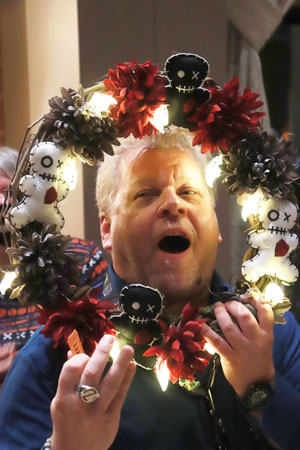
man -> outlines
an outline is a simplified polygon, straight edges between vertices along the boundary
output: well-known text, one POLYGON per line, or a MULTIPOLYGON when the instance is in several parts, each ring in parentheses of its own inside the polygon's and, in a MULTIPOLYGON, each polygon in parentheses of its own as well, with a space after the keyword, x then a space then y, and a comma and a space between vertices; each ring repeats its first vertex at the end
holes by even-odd
POLYGON ((204 335, 220 355, 222 367, 218 367, 213 381, 209 376, 210 368, 200 379, 203 386, 211 385, 213 392, 213 405, 200 389, 192 394, 178 385, 170 385, 166 392, 161 391, 153 371, 148 371, 134 365, 132 347, 124 346, 114 364, 106 366, 113 341, 112 336, 104 336, 91 357, 83 354, 76 355, 64 363, 65 357, 63 351, 51 349, 51 341, 38 333, 19 354, 4 386, 0 408, 0 448, 13 450, 23 448, 38 449, 49 436, 44 448, 55 450, 150 449, 257 449, 280 448, 296 449, 299 442, 299 423, 296 412, 300 405, 300 330, 291 315, 287 315, 288 325, 274 327, 275 339, 273 344, 273 312, 268 304, 256 302, 258 321, 242 304, 233 301, 225 304, 218 302, 218 294, 225 286, 213 271, 218 243, 220 239, 212 195, 205 183, 203 171, 206 157, 200 154, 199 148, 192 149, 190 132, 171 126, 165 134, 137 140, 129 138, 123 141, 115 156, 107 158, 99 170, 97 192, 103 247, 111 253, 112 259, 103 293, 104 297, 110 298, 128 283, 141 283, 160 290, 165 300, 165 314, 172 321, 177 319, 186 303, 204 306, 211 302, 215 302, 215 315, 224 336, 220 336, 207 326, 202 327, 204 335), (249 386, 259 382, 274 388, 263 410, 249 412, 242 403, 249 386), (100 397, 91 403, 84 403, 77 391, 78 383, 99 389, 100 397), (10 431, 7 425, 9 419, 15 424, 10 431), (279 400, 283 392, 285 397, 279 400), (49 409, 51 404, 51 422, 49 409))

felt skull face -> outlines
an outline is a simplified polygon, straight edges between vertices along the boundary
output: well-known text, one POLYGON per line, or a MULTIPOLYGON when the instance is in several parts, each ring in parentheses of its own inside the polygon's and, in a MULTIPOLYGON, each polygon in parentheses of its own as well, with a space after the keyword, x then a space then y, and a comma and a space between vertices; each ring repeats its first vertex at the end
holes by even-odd
POLYGON ((163 298, 159 291, 150 287, 139 284, 132 284, 123 288, 120 295, 120 306, 131 322, 139 325, 143 325, 151 321, 155 321, 161 313, 163 306, 163 298))
POLYGON ((31 152, 30 157, 30 168, 33 173, 37 173, 41 179, 53 182, 60 178, 67 160, 69 156, 69 152, 65 151, 60 147, 51 142, 42 142, 34 147, 31 152))
POLYGON ((295 226, 296 222, 297 222, 298 210, 297 206, 293 203, 287 200, 277 199, 272 198, 267 200, 259 202, 258 213, 258 218, 261 224, 264 229, 269 231, 271 234, 284 235, 295 226))
POLYGON ((177 89, 176 90, 180 93, 184 94, 193 92, 196 88, 200 87, 208 72, 208 64, 205 59, 195 54, 183 53, 179 53, 168 58, 165 66, 165 70, 172 87, 177 89))

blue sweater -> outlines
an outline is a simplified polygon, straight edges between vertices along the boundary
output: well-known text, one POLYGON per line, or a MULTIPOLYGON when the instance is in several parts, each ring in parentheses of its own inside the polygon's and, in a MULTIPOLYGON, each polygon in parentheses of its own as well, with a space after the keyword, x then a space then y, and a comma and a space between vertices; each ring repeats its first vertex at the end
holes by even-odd
MULTIPOLYGON (((191 393, 176 385, 170 384, 166 392, 162 392, 153 371, 138 369, 122 410, 120 428, 111 450, 210 450, 217 449, 215 427, 208 410, 207 400, 202 396, 191 393)), ((265 434, 279 444, 283 449, 300 450, 300 328, 292 314, 286 313, 286 325, 275 325, 274 356, 276 371, 275 391, 263 413, 261 423, 257 424, 245 411, 230 385, 226 382, 220 366, 213 391, 217 416, 223 419, 222 439, 228 450, 253 450, 270 448, 264 438, 265 434)), ((39 450, 52 432, 52 425, 49 410, 51 401, 55 394, 58 377, 66 357, 62 350, 52 348, 52 342, 37 331, 31 339, 18 354, 8 375, 0 397, 0 450, 39 450)), ((124 283, 110 270, 111 285, 106 290, 108 294, 119 291, 124 283)), ((225 286, 215 274, 211 288, 217 293, 225 286)))

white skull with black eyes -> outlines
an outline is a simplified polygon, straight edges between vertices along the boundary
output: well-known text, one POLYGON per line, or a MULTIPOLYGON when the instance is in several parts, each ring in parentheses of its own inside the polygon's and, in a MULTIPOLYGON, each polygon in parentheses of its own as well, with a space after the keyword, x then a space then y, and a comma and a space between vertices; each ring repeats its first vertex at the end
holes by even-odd
POLYGON ((258 206, 258 218, 261 225, 264 229, 269 231, 272 234, 279 234, 284 236, 286 233, 294 227, 297 221, 298 212, 297 205, 287 200, 281 200, 273 198, 268 199, 260 202, 258 206))
POLYGON ((139 284, 131 284, 124 287, 121 292, 119 302, 122 309, 132 323, 139 325, 144 325, 157 319, 161 313, 163 308, 163 297, 158 290, 150 287, 139 284))
POLYGON ((58 202, 62 201, 67 195, 69 190, 68 184, 62 178, 63 171, 73 157, 69 149, 65 149, 51 142, 42 142, 33 147, 30 153, 30 157, 29 164, 31 173, 22 177, 19 183, 19 189, 24 195, 21 200, 10 212, 10 219, 12 224, 17 228, 22 228, 30 222, 35 221, 46 224, 55 224, 59 229, 63 227, 64 223, 64 219, 58 208, 58 202))
POLYGON ((250 282, 257 282, 262 276, 269 276, 277 278, 284 284, 288 285, 296 282, 298 275, 298 269, 292 263, 288 256, 297 248, 299 240, 297 234, 292 231, 297 221, 298 209, 296 205, 288 200, 271 198, 267 200, 261 200, 258 206, 258 212, 257 217, 260 223, 261 229, 250 232, 248 238, 248 242, 251 247, 258 249, 257 254, 252 258, 244 262, 242 266, 242 273, 245 279, 250 282))
POLYGON ((203 58, 195 54, 187 53, 178 53, 168 58, 165 66, 165 70, 172 87, 176 89, 179 93, 183 93, 185 94, 193 92, 196 88, 200 87, 208 72, 209 67, 207 61, 203 58))

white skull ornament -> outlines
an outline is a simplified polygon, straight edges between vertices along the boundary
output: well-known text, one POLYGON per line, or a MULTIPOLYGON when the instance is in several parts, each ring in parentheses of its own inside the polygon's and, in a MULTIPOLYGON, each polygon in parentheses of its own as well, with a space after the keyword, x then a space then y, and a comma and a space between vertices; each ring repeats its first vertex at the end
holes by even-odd
POLYGON ((295 283, 298 276, 298 269, 293 265, 288 256, 298 247, 298 236, 292 230, 297 221, 298 213, 298 209, 296 205, 288 200, 271 198, 259 202, 257 215, 260 223, 263 229, 257 230, 250 233, 248 237, 248 242, 251 247, 259 249, 257 255, 253 258, 243 263, 242 268, 242 273, 245 279, 250 282, 255 282, 264 276, 271 276, 281 280, 283 284, 288 285, 295 283))
POLYGON ((10 214, 11 223, 17 228, 21 228, 33 221, 37 221, 44 224, 55 224, 58 231, 64 226, 64 218, 58 208, 58 203, 65 199, 68 193, 69 189, 67 182, 63 180, 62 175, 72 157, 70 150, 61 147, 51 142, 42 142, 33 147, 31 151, 29 160, 31 173, 22 177, 19 184, 19 189, 24 195, 19 203, 11 209, 10 214))

